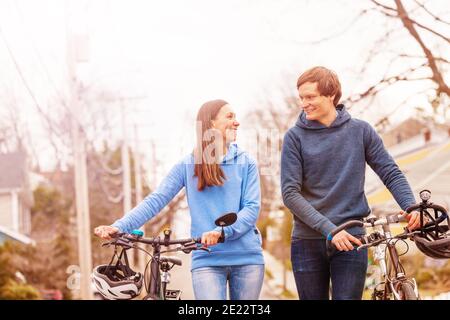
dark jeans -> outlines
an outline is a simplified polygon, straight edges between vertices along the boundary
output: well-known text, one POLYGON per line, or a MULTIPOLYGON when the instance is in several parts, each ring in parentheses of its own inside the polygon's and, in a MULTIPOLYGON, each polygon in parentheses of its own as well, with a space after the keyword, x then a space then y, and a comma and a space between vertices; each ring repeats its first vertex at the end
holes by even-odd
POLYGON ((331 292, 333 300, 359 300, 362 298, 368 262, 368 257, 367 248, 360 251, 353 250, 351 251, 340 251, 334 250, 329 258, 326 248, 326 241, 319 239, 297 239, 293 238, 291 246, 291 258, 296 285, 300 300, 328 300, 330 292, 330 278, 331 280, 331 292))

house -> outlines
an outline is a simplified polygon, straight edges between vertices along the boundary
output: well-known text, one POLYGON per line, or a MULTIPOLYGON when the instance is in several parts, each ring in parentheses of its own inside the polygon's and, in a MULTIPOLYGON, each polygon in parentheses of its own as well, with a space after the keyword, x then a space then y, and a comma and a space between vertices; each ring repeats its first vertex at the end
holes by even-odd
POLYGON ((29 178, 29 172, 26 152, 15 152, 14 153, 0 154, 0 244, 8 239, 17 241, 28 244, 33 242, 29 237, 31 230, 31 218, 30 211, 33 204, 33 196, 30 185, 29 178))
POLYGON ((384 144, 388 148, 400 144, 405 141, 410 140, 415 137, 420 137, 423 143, 432 142, 437 138, 441 141, 441 138, 447 138, 450 134, 450 126, 447 124, 443 124, 435 123, 430 120, 426 120, 419 117, 411 117, 387 130, 383 130, 381 134, 384 144))

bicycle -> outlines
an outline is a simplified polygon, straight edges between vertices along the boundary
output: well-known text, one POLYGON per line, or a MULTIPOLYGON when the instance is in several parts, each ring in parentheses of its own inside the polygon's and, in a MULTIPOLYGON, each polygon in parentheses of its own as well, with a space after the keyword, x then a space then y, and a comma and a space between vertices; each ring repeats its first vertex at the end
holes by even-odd
MULTIPOLYGON (((130 272, 127 250, 131 249, 135 249, 143 251, 152 258, 146 264, 144 272, 144 287, 147 293, 142 300, 181 300, 182 291, 178 289, 168 289, 167 287, 170 282, 170 271, 175 265, 182 266, 182 260, 177 257, 171 256, 163 256, 160 254, 181 251, 186 254, 190 253, 194 250, 202 250, 210 252, 210 249, 199 245, 201 244, 201 238, 174 239, 170 239, 171 231, 169 228, 164 231, 164 238, 157 237, 149 238, 144 238, 142 230, 133 230, 131 234, 121 233, 112 236, 111 241, 102 244, 103 247, 112 245, 115 247, 113 257, 109 264, 110 266, 117 256, 117 263, 121 263, 122 259, 125 261, 125 265, 122 269, 127 278, 133 276, 130 272), (151 253, 137 245, 139 243, 152 246, 153 252, 151 253), (173 249, 169 247, 173 245, 179 245, 173 249), (161 247, 166 247, 166 250, 161 250, 161 247), (116 252, 121 249, 120 255, 116 252)), ((215 222, 216 226, 222 227, 221 235, 218 242, 225 242, 224 227, 233 224, 237 219, 236 213, 228 213, 218 218, 215 222)))
POLYGON ((370 216, 362 220, 355 220, 347 221, 330 232, 327 238, 327 248, 330 252, 332 248, 331 240, 334 235, 341 231, 351 227, 358 227, 371 228, 375 231, 359 238, 363 244, 355 249, 359 251, 364 248, 375 247, 374 259, 378 264, 380 268, 382 281, 374 287, 371 297, 374 300, 419 300, 420 297, 416 280, 407 276, 405 271, 400 261, 400 257, 408 252, 409 247, 405 240, 409 239, 418 243, 416 236, 429 237, 436 242, 437 245, 441 245, 444 241, 448 244, 448 235, 442 237, 441 234, 448 232, 448 226, 439 226, 440 223, 449 218, 446 209, 441 206, 428 202, 431 196, 431 192, 423 189, 420 193, 421 202, 408 208, 405 212, 409 213, 416 210, 420 210, 420 228, 410 232, 405 226, 404 232, 393 237, 390 228, 391 224, 398 223, 406 220, 403 215, 392 214, 385 217, 378 218, 374 216, 370 216), (397 241, 403 241, 407 247, 405 253, 399 254, 396 247, 397 241), (434 209, 434 217, 430 214, 429 209, 434 209), (381 225, 381 230, 375 229, 381 225))

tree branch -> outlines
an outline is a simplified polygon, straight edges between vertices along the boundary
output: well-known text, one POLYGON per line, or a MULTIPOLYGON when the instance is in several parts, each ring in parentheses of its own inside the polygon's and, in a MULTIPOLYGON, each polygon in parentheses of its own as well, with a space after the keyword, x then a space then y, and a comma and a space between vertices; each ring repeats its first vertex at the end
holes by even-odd
POLYGON ((450 89, 447 85, 442 75, 437 66, 436 61, 431 51, 427 47, 418 33, 414 26, 413 22, 409 18, 407 13, 401 1, 402 0, 395 0, 396 5, 398 10, 398 15, 402 22, 404 26, 415 40, 416 40, 424 52, 426 57, 428 61, 428 64, 433 74, 432 79, 438 86, 438 95, 442 92, 450 96, 450 89))
POLYGON ((351 96, 347 99, 350 103, 355 103, 369 96, 374 95, 388 87, 388 86, 400 81, 411 81, 430 80, 434 80, 430 77, 416 78, 409 78, 408 75, 422 68, 427 66, 427 62, 417 67, 411 68, 397 75, 384 78, 379 81, 375 84, 371 86, 365 91, 362 93, 351 96))
MULTIPOLYGON (((405 58, 422 59, 428 59, 424 56, 417 55, 400 54, 399 54, 398 53, 398 57, 401 58, 405 58)), ((441 62, 448 64, 450 64, 450 61, 444 58, 440 57, 434 57, 435 60, 441 62)))
POLYGON ((434 14, 425 7, 425 5, 416 0, 414 0, 416 4, 437 21, 445 24, 450 25, 450 22, 445 21, 443 20, 439 17, 434 14))
POLYGON ((365 9, 360 12, 346 27, 339 31, 335 32, 335 33, 325 37, 318 40, 310 41, 296 41, 295 43, 302 45, 316 45, 323 42, 333 39, 345 33, 346 32, 360 19, 371 10, 375 9, 373 8, 369 8, 371 9, 365 9))
POLYGON ((382 4, 375 0, 371 0, 372 4, 373 3, 379 7, 380 7, 388 11, 391 11, 395 13, 398 11, 395 8, 387 6, 383 4, 382 4))

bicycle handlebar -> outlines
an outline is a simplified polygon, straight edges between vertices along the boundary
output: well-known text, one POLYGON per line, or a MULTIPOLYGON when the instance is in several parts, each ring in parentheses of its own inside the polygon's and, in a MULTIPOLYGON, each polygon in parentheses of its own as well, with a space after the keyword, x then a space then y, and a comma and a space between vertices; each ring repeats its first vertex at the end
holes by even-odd
POLYGON ((351 220, 342 224, 336 228, 331 231, 327 236, 326 243, 327 252, 330 253, 331 247, 332 249, 332 245, 331 241, 334 236, 341 231, 352 227, 364 227, 364 222, 359 220, 351 220))
POLYGON ((175 245, 179 244, 187 247, 180 250, 186 249, 193 250, 197 248, 193 247, 197 244, 201 243, 201 238, 193 238, 179 239, 169 240, 162 238, 158 237, 148 238, 137 237, 133 235, 126 233, 118 233, 111 235, 112 240, 102 245, 118 245, 127 248, 131 248, 133 243, 142 243, 152 245, 159 245, 169 247, 167 246, 175 245))
MULTIPOLYGON (((351 220, 344 223, 340 225, 331 231, 327 236, 326 242, 326 246, 328 251, 333 247, 331 242, 334 236, 339 232, 346 229, 353 227, 364 227, 364 228, 377 226, 378 225, 384 225, 393 223, 397 223, 405 219, 404 215, 399 215, 393 214, 382 218, 372 219, 367 219, 363 221, 357 220, 351 220)), ((436 218, 429 222, 423 225, 420 229, 422 230, 428 228, 432 226, 436 226, 449 217, 446 210, 444 207, 425 201, 411 206, 406 209, 406 213, 411 213, 412 211, 419 210, 423 216, 423 211, 426 211, 426 209, 432 209, 438 212, 442 213, 438 218, 436 212, 436 218)), ((384 239, 378 239, 372 242, 368 243, 364 243, 365 238, 361 239, 364 244, 356 249, 360 250, 363 248, 381 243, 384 239)), ((405 233, 402 237, 412 234, 413 233, 405 233)))
MULTIPOLYGON (((341 231, 353 227, 361 227, 365 228, 372 227, 380 225, 384 225, 393 223, 397 223, 405 219, 403 215, 392 214, 388 216, 376 219, 370 219, 365 221, 357 220, 351 220, 344 223, 340 225, 329 233, 326 240, 326 246, 328 251, 332 246, 331 241, 334 236, 341 231)), ((363 242, 364 242, 364 239, 359 239, 363 242)))

